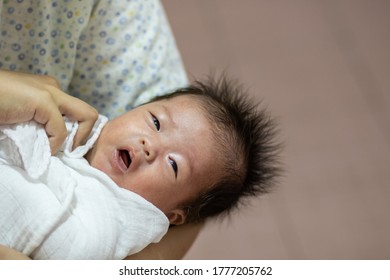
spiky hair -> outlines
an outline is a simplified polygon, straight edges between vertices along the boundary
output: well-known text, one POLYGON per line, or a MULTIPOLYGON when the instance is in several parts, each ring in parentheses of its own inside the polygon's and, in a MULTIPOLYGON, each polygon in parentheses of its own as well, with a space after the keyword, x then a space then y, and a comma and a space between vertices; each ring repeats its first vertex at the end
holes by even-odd
POLYGON ((202 81, 198 80, 187 87, 179 89, 167 96, 158 97, 158 99, 164 99, 182 95, 193 95, 199 98, 206 114, 214 128, 214 137, 216 138, 220 157, 223 167, 221 178, 197 197, 182 205, 187 214, 186 223, 201 221, 208 217, 226 213, 240 205, 244 198, 263 194, 268 192, 280 174, 281 169, 278 159, 280 145, 276 139, 276 124, 266 109, 260 109, 260 104, 252 101, 242 86, 234 80, 230 80, 224 75, 217 79, 210 77, 202 81))

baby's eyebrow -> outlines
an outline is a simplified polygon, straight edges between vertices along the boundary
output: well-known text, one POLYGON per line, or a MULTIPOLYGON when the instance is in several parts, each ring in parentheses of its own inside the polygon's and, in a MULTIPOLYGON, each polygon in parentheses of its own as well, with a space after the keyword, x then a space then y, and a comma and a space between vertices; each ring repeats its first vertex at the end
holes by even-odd
POLYGON ((168 118, 168 120, 173 127, 177 127, 176 123, 171 113, 171 111, 166 105, 162 104, 161 107, 163 109, 164 113, 168 118))

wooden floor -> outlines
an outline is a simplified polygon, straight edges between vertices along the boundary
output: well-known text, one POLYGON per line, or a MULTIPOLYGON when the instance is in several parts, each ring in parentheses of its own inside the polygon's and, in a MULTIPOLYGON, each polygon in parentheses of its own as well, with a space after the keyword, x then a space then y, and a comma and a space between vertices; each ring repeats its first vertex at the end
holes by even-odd
POLYGON ((282 156, 286 171, 280 185, 272 194, 253 200, 252 204, 223 222, 209 222, 187 255, 186 259, 390 259, 390 0, 242 0, 162 0, 190 77, 201 77, 211 72, 225 70, 242 81, 259 100, 271 110, 280 122, 280 139, 286 144, 282 156))

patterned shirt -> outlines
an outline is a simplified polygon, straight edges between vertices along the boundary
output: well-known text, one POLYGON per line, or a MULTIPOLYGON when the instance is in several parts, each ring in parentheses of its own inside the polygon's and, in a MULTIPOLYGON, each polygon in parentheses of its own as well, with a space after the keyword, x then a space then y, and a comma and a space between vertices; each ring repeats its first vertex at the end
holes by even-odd
POLYGON ((148 101, 154 96, 161 95, 187 84, 187 77, 168 22, 161 4, 158 0, 117 0, 0 0, 0 68, 17 71, 54 76, 60 83, 62 90, 82 99, 93 106, 101 113, 110 118, 116 117, 135 106, 148 101))

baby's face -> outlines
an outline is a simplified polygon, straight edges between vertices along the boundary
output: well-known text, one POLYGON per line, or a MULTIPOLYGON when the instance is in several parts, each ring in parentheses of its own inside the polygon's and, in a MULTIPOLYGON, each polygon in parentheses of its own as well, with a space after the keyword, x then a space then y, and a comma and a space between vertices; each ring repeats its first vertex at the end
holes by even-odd
POLYGON ((179 208, 179 204, 194 197, 206 186, 210 186, 216 179, 216 166, 214 154, 215 141, 213 137, 211 125, 200 107, 197 99, 190 96, 179 96, 174 98, 150 103, 139 107, 109 122, 104 128, 95 146, 86 157, 91 165, 104 172, 120 186, 140 195, 163 211, 174 224, 183 222, 184 214, 179 208))

